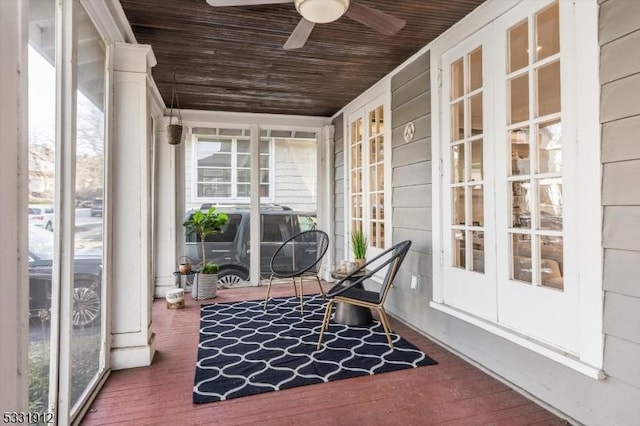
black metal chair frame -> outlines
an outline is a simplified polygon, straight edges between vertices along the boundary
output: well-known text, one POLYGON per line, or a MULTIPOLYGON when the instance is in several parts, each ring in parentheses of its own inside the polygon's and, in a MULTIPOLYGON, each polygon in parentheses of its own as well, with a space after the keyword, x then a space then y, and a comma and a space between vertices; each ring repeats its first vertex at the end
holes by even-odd
MULTIPOLYGON (((272 284, 273 278, 291 278, 293 282, 295 296, 300 298, 300 308, 302 314, 303 312, 303 303, 304 299, 303 284, 303 278, 308 277, 315 278, 322 294, 325 297, 324 289, 322 287, 321 282, 318 276, 319 267, 328 248, 329 242, 329 236, 323 231, 315 229, 311 229, 295 234, 285 241, 282 244, 271 257, 270 264, 271 273, 269 281, 267 293, 264 304, 264 309, 266 310, 272 284), (288 273, 282 273, 274 270, 274 261, 282 250, 292 241, 295 247, 295 242, 300 236, 313 233, 323 236, 324 243, 321 247, 317 247, 316 260, 302 269, 288 273), (298 295, 296 278, 299 278, 300 284, 300 291, 298 295)), ((292 264, 295 265, 295 248, 292 250, 292 264)))
POLYGON ((411 240, 406 240, 395 245, 374 258, 336 283, 326 294, 328 300, 317 346, 318 351, 322 344, 324 332, 328 326, 330 319, 332 308, 336 302, 341 302, 377 310, 380 320, 383 327, 390 347, 393 348, 388 318, 383 306, 396 275, 411 245, 411 240), (386 274, 379 292, 369 291, 355 288, 387 266, 389 267, 386 274), (384 259, 384 261, 370 270, 367 268, 384 259), (363 270, 368 272, 361 276, 363 270))

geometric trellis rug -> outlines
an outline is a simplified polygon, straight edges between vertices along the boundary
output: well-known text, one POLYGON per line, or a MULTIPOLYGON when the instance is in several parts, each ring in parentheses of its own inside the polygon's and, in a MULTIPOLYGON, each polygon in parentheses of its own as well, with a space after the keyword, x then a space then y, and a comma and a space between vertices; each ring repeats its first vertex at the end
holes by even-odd
POLYGON ((331 322, 324 336, 324 343, 320 350, 315 350, 324 313, 324 300, 321 295, 305 296, 304 313, 301 317, 299 299, 295 297, 274 298, 270 300, 267 311, 263 310, 263 300, 213 304, 201 307, 200 337, 193 395, 193 403, 205 403, 300 386, 435 364, 437 363, 414 346, 396 334, 392 332, 393 349, 389 348, 384 330, 378 320, 367 326, 348 326, 331 322))

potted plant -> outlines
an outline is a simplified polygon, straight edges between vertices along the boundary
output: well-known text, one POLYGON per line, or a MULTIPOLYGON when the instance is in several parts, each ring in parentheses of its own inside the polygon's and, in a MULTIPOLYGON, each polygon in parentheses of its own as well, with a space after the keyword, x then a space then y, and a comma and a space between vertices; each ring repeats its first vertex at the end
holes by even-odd
POLYGON ((368 241, 366 236, 362 230, 354 230, 351 234, 351 244, 354 255, 356 266, 356 268, 360 268, 362 266, 366 263, 366 253, 368 245, 368 241))
POLYGON ((202 254, 202 262, 200 267, 197 271, 192 290, 192 296, 196 299, 201 299, 212 298, 216 296, 218 276, 218 265, 214 263, 207 263, 206 259, 205 240, 209 235, 221 232, 221 227, 228 222, 228 216, 224 213, 219 213, 215 211, 215 207, 211 207, 205 214, 200 210, 195 211, 182 225, 185 226, 187 234, 197 234, 200 238, 202 254))

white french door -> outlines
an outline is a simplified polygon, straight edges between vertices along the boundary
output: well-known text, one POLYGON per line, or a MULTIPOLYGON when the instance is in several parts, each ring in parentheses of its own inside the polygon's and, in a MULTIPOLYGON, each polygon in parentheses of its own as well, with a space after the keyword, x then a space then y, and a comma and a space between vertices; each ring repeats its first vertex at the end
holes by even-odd
POLYGON ((571 35, 559 17, 572 15, 570 3, 557 1, 526 3, 506 14, 495 23, 503 36, 496 39, 496 51, 500 53, 495 66, 504 71, 496 75, 496 102, 497 154, 497 249, 501 270, 498 276, 498 317, 501 324, 569 352, 578 353, 578 313, 579 299, 577 277, 566 261, 565 249, 574 256, 579 251, 570 244, 577 231, 565 217, 576 217, 580 213, 564 202, 575 196, 576 181, 571 179, 577 160, 577 134, 571 118, 576 95, 571 71, 574 67, 570 49, 571 35))
POLYGON ((385 213, 390 211, 390 198, 384 196, 390 193, 390 184, 388 179, 390 160, 390 147, 387 136, 388 130, 385 125, 385 106, 384 95, 368 103, 361 109, 349 116, 347 128, 346 157, 346 173, 349 184, 347 192, 347 201, 349 222, 348 231, 361 230, 367 235, 368 247, 367 257, 371 258, 388 247, 390 239, 390 230, 384 225, 389 221, 385 213))
POLYGON ((490 52, 485 46, 486 38, 491 35, 486 30, 472 39, 468 39, 443 55, 442 106, 443 119, 442 138, 442 211, 443 225, 441 229, 443 277, 446 284, 443 290, 443 299, 446 304, 477 316, 494 321, 496 317, 495 207, 493 184, 494 151, 491 119, 492 101, 491 81, 483 76, 490 74, 486 70, 492 62, 489 58, 490 52))
POLYGON ((441 195, 442 299, 446 305, 487 320, 564 352, 580 354, 580 338, 578 316, 580 304, 576 255, 579 251, 577 222, 564 219, 578 216, 578 157, 576 123, 576 89, 571 70, 576 69, 572 2, 544 1, 525 1, 442 55, 442 82, 440 104, 442 119, 440 150, 442 156, 441 195))

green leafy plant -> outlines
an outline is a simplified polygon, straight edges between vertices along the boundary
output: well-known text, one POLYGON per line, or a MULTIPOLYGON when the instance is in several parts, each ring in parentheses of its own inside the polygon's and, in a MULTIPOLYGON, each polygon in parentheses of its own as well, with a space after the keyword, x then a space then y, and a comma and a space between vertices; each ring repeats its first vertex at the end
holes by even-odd
POLYGON ((210 262, 205 264, 200 268, 199 272, 203 274, 216 274, 219 272, 219 268, 217 264, 215 263, 210 262))
POLYGON ((202 253, 202 264, 204 269, 207 265, 205 254, 205 238, 210 235, 221 232, 221 227, 228 222, 228 216, 224 213, 219 213, 215 211, 215 207, 212 207, 205 213, 199 210, 194 213, 183 225, 186 229, 187 234, 197 233, 200 238, 202 253))
POLYGON ((355 259, 366 259, 366 253, 368 245, 368 241, 366 235, 360 230, 354 230, 351 234, 351 244, 355 259))

